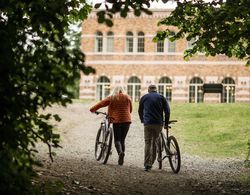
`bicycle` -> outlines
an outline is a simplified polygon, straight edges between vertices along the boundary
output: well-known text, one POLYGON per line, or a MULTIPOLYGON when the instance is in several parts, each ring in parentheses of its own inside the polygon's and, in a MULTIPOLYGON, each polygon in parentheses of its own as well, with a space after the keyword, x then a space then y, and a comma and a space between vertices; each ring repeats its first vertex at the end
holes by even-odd
POLYGON ((168 158, 169 160, 170 166, 172 170, 174 173, 178 173, 180 169, 181 165, 181 160, 180 151, 178 143, 176 139, 173 135, 169 136, 169 129, 171 128, 170 124, 177 122, 177 120, 170 120, 168 124, 168 129, 166 129, 166 133, 163 132, 165 131, 161 131, 158 142, 157 147, 158 157, 159 169, 162 169, 162 163, 165 158, 168 158))
POLYGON ((109 117, 107 113, 103 112, 96 112, 98 111, 94 112, 98 115, 99 114, 101 114, 105 116, 102 121, 97 133, 95 145, 95 156, 96 160, 101 162, 102 164, 106 164, 108 160, 108 159, 112 152, 111 151, 112 147, 113 131, 112 127, 110 126, 111 122, 110 124, 111 117, 109 117))

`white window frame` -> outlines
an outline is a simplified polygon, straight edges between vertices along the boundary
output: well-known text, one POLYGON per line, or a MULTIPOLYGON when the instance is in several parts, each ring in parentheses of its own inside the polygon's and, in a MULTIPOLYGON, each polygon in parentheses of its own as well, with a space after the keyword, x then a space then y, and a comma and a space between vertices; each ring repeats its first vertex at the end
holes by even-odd
POLYGON ((110 53, 114 52, 114 33, 111 31, 110 30, 107 34, 107 40, 106 44, 107 42, 106 48, 106 52, 110 52, 108 53, 112 52, 110 53))
POLYGON ((110 79, 107 78, 109 77, 104 76, 100 76, 98 79, 96 86, 97 86, 96 97, 97 100, 102 100, 108 96, 110 92, 110 79))
POLYGON ((129 30, 126 34, 126 46, 125 51, 128 53, 133 53, 134 51, 134 36, 132 32, 130 31, 129 30), (132 41, 132 47, 130 47, 131 42, 129 41, 132 41), (133 50, 130 50, 131 49, 133 50))
POLYGON ((145 51, 145 34, 144 33, 140 31, 139 33, 138 31, 137 38, 137 52, 140 53, 144 53, 145 51))
POLYGON ((189 103, 193 103, 193 102, 190 101, 191 92, 190 88, 193 87, 194 87, 194 103, 198 103, 203 102, 204 102, 203 86, 203 80, 199 77, 194 77, 190 80, 189 87, 189 103), (198 101, 199 95, 200 93, 202 98, 201 101, 198 101), (200 82, 196 82, 197 81, 201 81, 201 84, 200 82), (191 82, 194 80, 195 82, 191 82))
POLYGON ((99 53, 103 52, 104 44, 103 33, 99 31, 97 31, 95 35, 95 52, 99 53))

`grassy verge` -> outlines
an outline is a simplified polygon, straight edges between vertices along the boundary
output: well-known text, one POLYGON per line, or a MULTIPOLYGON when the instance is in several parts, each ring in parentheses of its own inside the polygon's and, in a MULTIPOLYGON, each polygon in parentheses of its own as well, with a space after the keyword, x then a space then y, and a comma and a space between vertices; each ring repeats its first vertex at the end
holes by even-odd
POLYGON ((171 109, 172 113, 171 118, 179 120, 174 129, 176 129, 175 133, 181 145, 181 148, 186 152, 193 154, 215 157, 246 157, 248 152, 247 143, 250 138, 250 104, 244 103, 240 104, 236 103, 237 104, 172 104, 171 109))
MULTIPOLYGON (((250 138, 250 103, 218 104, 208 104, 204 103, 200 104, 180 104, 170 103, 171 111, 171 119, 176 119, 179 121, 172 126, 172 132, 177 138, 181 148, 181 151, 189 154, 212 157, 233 157, 246 158, 248 153, 248 147, 247 143, 250 138)), ((134 114, 137 114, 138 103, 134 103, 134 114)))

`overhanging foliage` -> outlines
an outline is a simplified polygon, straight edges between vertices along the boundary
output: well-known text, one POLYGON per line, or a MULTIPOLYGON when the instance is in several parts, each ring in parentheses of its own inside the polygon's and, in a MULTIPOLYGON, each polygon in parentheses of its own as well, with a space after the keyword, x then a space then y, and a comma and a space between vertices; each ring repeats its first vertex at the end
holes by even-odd
POLYGON ((52 117, 56 120, 60 120, 60 116, 48 114, 44 115, 38 111, 56 103, 64 106, 72 100, 64 97, 70 97, 71 93, 67 90, 67 86, 74 84, 75 79, 79 77, 80 69, 86 74, 93 72, 92 68, 83 66, 84 57, 79 48, 72 48, 69 41, 65 35, 68 32, 70 23, 79 20, 81 21, 86 18, 92 8, 82 0, 39 0, 35 1, 25 0, 4 0, 0 2, 0 41, 1 45, 0 50, 0 105, 0 192, 6 194, 8 193, 15 194, 29 193, 30 185, 30 177, 33 173, 32 165, 36 164, 34 157, 36 144, 39 140, 48 145, 51 159, 52 157, 51 147, 58 147, 59 139, 59 135, 53 132, 53 128, 48 122, 52 117))

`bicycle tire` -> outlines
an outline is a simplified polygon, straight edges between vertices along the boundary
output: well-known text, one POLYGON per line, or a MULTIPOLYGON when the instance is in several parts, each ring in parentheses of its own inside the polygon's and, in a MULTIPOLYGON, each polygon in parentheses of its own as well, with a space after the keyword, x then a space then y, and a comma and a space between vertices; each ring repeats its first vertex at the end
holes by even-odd
POLYGON ((159 140, 157 144, 157 151, 158 157, 157 158, 158 164, 158 168, 161 169, 162 169, 162 160, 163 162, 162 158, 163 146, 162 135, 160 134, 159 140))
POLYGON ((107 132, 108 134, 104 142, 102 158, 102 163, 105 164, 106 164, 110 155, 111 150, 112 146, 113 132, 112 128, 110 127, 107 132))
POLYGON ((98 161, 101 159, 103 151, 103 146, 102 148, 103 144, 103 137, 100 135, 103 135, 104 127, 101 126, 98 130, 95 143, 95 159, 98 161))
POLYGON ((170 150, 171 154, 169 156, 169 160, 170 166, 172 170, 174 173, 178 173, 180 171, 181 163, 181 159, 179 146, 177 141, 175 137, 174 136, 170 136, 167 141, 167 144, 170 150))

